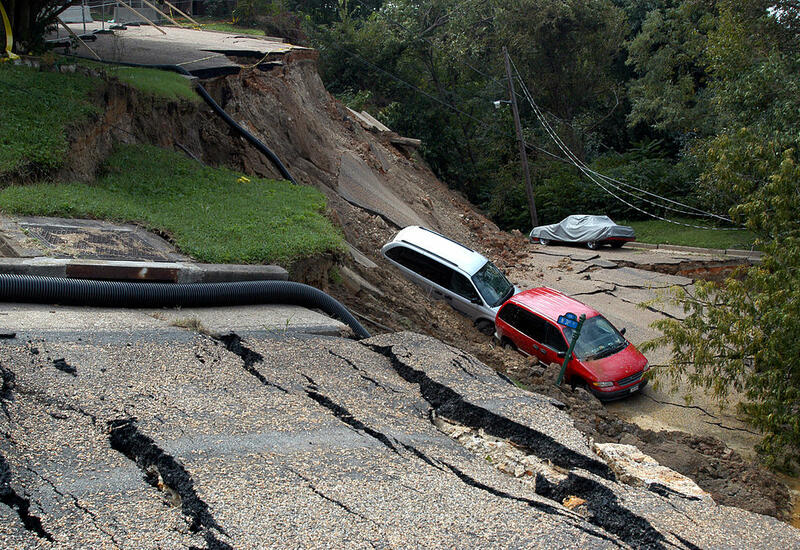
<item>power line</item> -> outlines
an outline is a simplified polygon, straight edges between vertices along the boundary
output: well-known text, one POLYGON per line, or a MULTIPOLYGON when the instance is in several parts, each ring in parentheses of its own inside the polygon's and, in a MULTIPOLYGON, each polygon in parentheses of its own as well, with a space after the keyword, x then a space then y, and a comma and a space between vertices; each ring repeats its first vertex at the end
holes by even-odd
MULTIPOLYGON (((611 191, 595 178, 601 178, 606 184, 620 192, 660 208, 691 216, 712 217, 731 223, 730 219, 667 198, 599 173, 585 165, 560 139, 546 120, 543 113, 533 100, 515 64, 514 68, 524 93, 524 97, 531 105, 537 117, 550 137, 567 157, 562 157, 543 148, 526 142, 523 144, 529 149, 538 151, 560 161, 576 167, 596 185, 613 197, 627 206, 648 216, 679 225, 704 229, 723 230, 736 230, 733 228, 718 228, 688 224, 667 219, 637 207, 611 191), (653 197, 688 209, 684 210, 653 202, 619 186, 624 186, 653 197)), ((334 43, 333 47, 357 59, 366 65, 388 76, 394 80, 451 110, 466 117, 490 132, 507 137, 514 137, 509 133, 503 133, 490 126, 483 121, 448 102, 425 91, 371 62, 360 55, 334 43)), ((374 10, 387 20, 411 34, 411 29, 391 18, 379 10, 374 10)), ((466 66, 495 83, 500 83, 497 79, 461 60, 466 66)), ((434 47, 437 47, 430 39, 415 32, 413 39, 421 38, 434 47)), ((461 7, 473 0, 465 0, 455 7, 461 7)), ((370 8, 361 0, 355 0, 365 7, 370 8)), ((449 18, 451 12, 445 15, 449 18)))
MULTIPOLYGON (((603 190, 610 195, 627 206, 639 212, 651 217, 664 221, 678 225, 702 229, 726 231, 737 230, 739 228, 720 228, 683 223, 656 215, 632 204, 608 189, 594 177, 595 172, 584 165, 580 160, 563 142, 548 123, 526 86, 522 80, 515 65, 514 68, 519 78, 524 93, 534 112, 547 133, 566 156, 571 160, 573 165, 576 167, 594 183, 603 190)), ((609 185, 640 200, 645 200, 629 192, 611 184, 609 185)), ((668 208, 663 205, 655 205, 659 207, 668 208)), ((715 214, 707 213, 715 216, 715 214)), ((689 206, 678 203, 684 206, 689 206)))
MULTIPOLYGON (((400 83, 451 110, 466 117, 475 122, 481 127, 497 135, 508 137, 515 137, 511 132, 504 133, 492 127, 482 120, 435 96, 406 81, 400 77, 374 64, 360 55, 345 48, 337 44, 331 44, 332 47, 357 59, 369 67, 374 69, 386 75, 400 83)), ((550 156, 557 160, 572 164, 567 160, 545 149, 529 143, 525 142, 526 147, 550 156)))

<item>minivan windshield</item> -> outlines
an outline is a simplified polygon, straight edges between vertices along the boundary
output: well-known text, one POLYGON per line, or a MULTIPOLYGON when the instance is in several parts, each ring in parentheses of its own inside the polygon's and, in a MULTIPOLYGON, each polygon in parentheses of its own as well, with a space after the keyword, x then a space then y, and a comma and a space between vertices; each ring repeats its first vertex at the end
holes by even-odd
MULTIPOLYGON (((575 347, 574 352, 577 358, 583 360, 589 360, 598 359, 612 355, 627 347, 628 342, 604 316, 599 315, 585 320, 575 347)), ((563 332, 568 342, 571 342, 574 329, 564 326, 563 332)))
POLYGON ((472 276, 472 279, 486 303, 491 307, 495 307, 500 305, 512 295, 514 291, 514 287, 503 274, 490 260, 483 267, 472 276))

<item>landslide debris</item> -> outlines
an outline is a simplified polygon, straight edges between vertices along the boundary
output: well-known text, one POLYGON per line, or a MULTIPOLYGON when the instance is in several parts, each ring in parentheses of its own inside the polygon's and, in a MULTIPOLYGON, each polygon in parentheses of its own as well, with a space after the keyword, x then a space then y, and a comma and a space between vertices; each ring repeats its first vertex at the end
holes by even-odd
MULTIPOLYGON (((676 432, 652 432, 621 420, 584 392, 556 388, 541 374, 541 369, 513 353, 501 349, 442 302, 431 302, 423 291, 405 280, 380 256, 379 249, 399 228, 397 221, 414 215, 421 223, 454 238, 492 258, 501 269, 517 268, 526 258, 528 242, 520 232, 505 233, 460 196, 439 181, 420 158, 392 145, 388 136, 365 127, 327 93, 317 72, 314 52, 293 52, 284 56, 283 63, 205 81, 204 85, 224 109, 275 151, 300 183, 318 188, 327 196, 330 216, 340 226, 348 243, 368 261, 359 260, 356 254, 337 260, 357 277, 347 277, 338 283, 328 277, 334 264, 332 258, 310 259, 292 271, 292 277, 329 291, 375 332, 411 330, 435 337, 464 350, 532 390, 562 401, 582 432, 598 441, 633 444, 666 466, 692 478, 718 502, 781 518, 789 503, 786 486, 768 471, 745 460, 718 440, 676 432), (353 194, 360 181, 382 186, 376 191, 365 185, 361 195, 353 194)), ((274 167, 246 142, 232 135, 206 108, 140 98, 123 84, 111 82, 105 92, 106 109, 100 123, 75 134, 70 158, 76 159, 64 172, 90 179, 114 143, 137 141, 188 151, 206 164, 226 166, 252 174, 277 177, 274 167)), ((579 276, 564 259, 563 275, 579 276)), ((246 369, 256 377, 257 370, 243 357, 246 369)), ((529 273, 533 279, 542 279, 542 273, 529 273)), ((236 349, 235 340, 225 343, 236 349)))

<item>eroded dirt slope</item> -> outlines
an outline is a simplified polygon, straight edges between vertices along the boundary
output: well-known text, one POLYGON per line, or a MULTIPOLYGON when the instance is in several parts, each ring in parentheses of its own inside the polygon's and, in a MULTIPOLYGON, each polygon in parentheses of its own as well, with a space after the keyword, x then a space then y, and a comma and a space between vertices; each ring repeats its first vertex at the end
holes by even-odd
MULTIPOLYGON (((582 432, 595 440, 633 443, 666 465, 693 478, 719 502, 779 517, 785 513, 789 500, 785 486, 766 470, 750 463, 715 438, 646 430, 624 421, 581 391, 555 388, 541 367, 510 351, 503 350, 442 302, 432 302, 424 291, 404 280, 380 255, 379 249, 400 227, 414 222, 432 228, 483 252, 525 286, 583 280, 591 277, 590 271, 578 273, 566 262, 542 262, 521 234, 503 233, 463 198, 440 183, 417 154, 390 144, 392 134, 371 131, 327 93, 318 75, 314 52, 296 52, 286 55, 270 71, 246 70, 239 75, 217 78, 204 83, 212 95, 236 119, 276 152, 299 183, 316 187, 327 195, 331 214, 356 252, 341 258, 303 262, 292 269, 295 277, 325 289, 346 304, 374 332, 408 330, 428 334, 473 354, 495 369, 563 402, 582 432), (338 277, 329 270, 338 261, 338 277)), ((115 141, 142 141, 189 152, 205 163, 234 167, 248 173, 278 177, 277 171, 260 153, 234 134, 206 108, 144 100, 112 82, 103 98, 108 106, 101 129, 89 128, 75 141, 73 158, 84 159, 67 167, 70 172, 90 179, 103 155, 115 141)), ((633 292, 627 301, 639 300, 633 292)), ((614 299, 626 297, 612 292, 614 299)))

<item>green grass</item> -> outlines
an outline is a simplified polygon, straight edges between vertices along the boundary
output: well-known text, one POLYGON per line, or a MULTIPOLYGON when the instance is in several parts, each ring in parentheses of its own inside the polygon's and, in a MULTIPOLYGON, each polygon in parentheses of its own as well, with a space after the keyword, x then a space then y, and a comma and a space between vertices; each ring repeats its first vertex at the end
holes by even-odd
MULTIPOLYGON (((702 229, 675 224, 660 220, 649 220, 645 221, 617 221, 621 225, 629 225, 633 227, 636 233, 636 240, 640 242, 720 249, 736 248, 741 249, 750 249, 755 239, 755 234, 747 230, 721 231, 723 230, 702 229)), ((694 219, 676 219, 674 220, 684 224, 699 226, 708 226, 709 224, 705 221, 694 219)))
POLYGON ((200 97, 194 89, 190 80, 182 75, 169 71, 147 68, 112 66, 106 66, 105 71, 108 75, 116 77, 121 81, 149 95, 167 99, 183 99, 198 103, 202 101, 200 97))
POLYGON ((104 166, 104 173, 95 184, 42 184, 8 187, 0 191, 0 210, 6 213, 68 217, 85 217, 139 223, 149 228, 170 234, 181 251, 201 261, 216 263, 257 263, 270 262, 289 263, 294 259, 330 250, 341 250, 344 244, 341 234, 323 214, 326 202, 324 196, 314 188, 255 178, 248 182, 232 171, 205 167, 181 155, 151 146, 122 146, 113 153, 104 166))
POLYGON ((45 171, 60 167, 68 150, 67 131, 70 125, 82 121, 99 112, 90 99, 90 91, 100 86, 101 80, 75 73, 71 74, 43 71, 10 63, 0 64, 0 176, 29 168, 45 171))
POLYGON ((86 59, 78 59, 60 56, 56 58, 61 62, 76 63, 115 78, 128 85, 148 95, 170 100, 177 99, 183 99, 200 103, 201 99, 194 89, 190 80, 182 75, 171 71, 141 67, 131 67, 101 63, 86 59))

